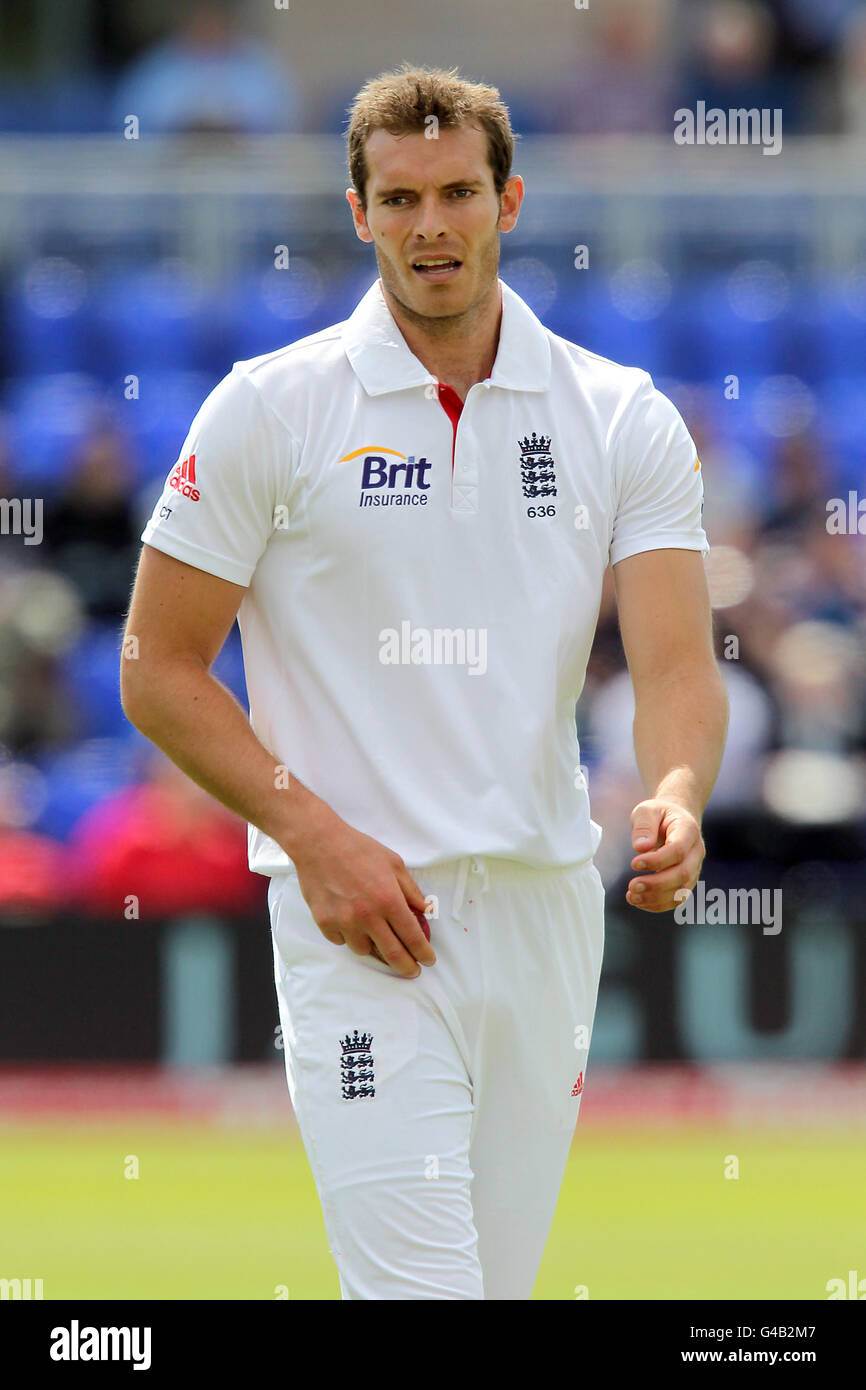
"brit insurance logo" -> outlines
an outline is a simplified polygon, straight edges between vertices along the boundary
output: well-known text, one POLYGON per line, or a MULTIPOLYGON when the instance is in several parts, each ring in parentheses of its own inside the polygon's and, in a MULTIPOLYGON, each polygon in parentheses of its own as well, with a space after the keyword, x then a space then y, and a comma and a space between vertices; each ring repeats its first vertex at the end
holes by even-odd
POLYGON ((550 449, 551 437, 543 434, 539 435, 533 431, 531 435, 519 440, 521 481, 524 498, 532 500, 533 504, 526 510, 529 516, 555 516, 555 505, 542 500, 557 496, 555 465, 550 449), (534 499, 539 499, 541 504, 537 505, 534 499))
POLYGON ((342 463, 360 460, 361 488, 359 506, 415 506, 427 504, 430 486, 429 475, 430 465, 425 457, 407 456, 393 449, 369 444, 351 452, 338 461, 342 463))

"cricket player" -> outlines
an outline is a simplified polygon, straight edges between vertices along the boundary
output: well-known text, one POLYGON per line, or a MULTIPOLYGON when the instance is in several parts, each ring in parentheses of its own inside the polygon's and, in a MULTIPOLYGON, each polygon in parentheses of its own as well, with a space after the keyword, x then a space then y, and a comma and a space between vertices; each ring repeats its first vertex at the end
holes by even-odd
POLYGON ((347 135, 355 234, 374 248, 379 275, 346 321, 251 361, 239 362, 203 403, 148 524, 127 625, 138 659, 121 661, 125 713, 193 779, 249 823, 250 867, 268 877, 275 978, 289 1090, 320 1198, 344 1299, 530 1299, 553 1216, 584 1088, 602 957, 604 889, 593 861, 602 830, 591 818, 575 723, 607 565, 613 565, 622 636, 636 696, 635 747, 647 797, 633 809, 630 903, 650 913, 667 912, 698 879, 705 850, 700 823, 722 753, 728 709, 712 649, 700 464, 683 420, 642 369, 617 365, 551 333, 498 275, 500 235, 516 226, 525 186, 511 170, 514 140, 498 91, 447 71, 405 68, 367 82, 354 101, 347 135), (210 671, 236 617, 242 634, 250 718, 210 671))

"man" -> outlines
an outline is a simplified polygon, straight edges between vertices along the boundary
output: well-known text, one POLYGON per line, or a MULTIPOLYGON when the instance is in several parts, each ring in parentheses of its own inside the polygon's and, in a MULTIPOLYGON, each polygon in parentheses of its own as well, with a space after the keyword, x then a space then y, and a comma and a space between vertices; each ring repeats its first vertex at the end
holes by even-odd
POLYGON ((591 647, 605 566, 614 564, 622 632, 636 693, 635 744, 648 799, 634 809, 631 903, 661 913, 697 881, 705 851, 699 823, 720 761, 727 711, 711 643, 699 461, 679 414, 642 370, 619 367, 551 334, 498 276, 499 235, 516 225, 524 184, 510 171, 514 140, 498 92, 445 72, 407 68, 369 82, 356 97, 348 134, 352 213, 358 237, 374 245, 380 276, 348 320, 274 353, 237 365, 204 403, 148 526, 128 624, 140 657, 123 663, 123 702, 130 719, 201 785, 250 822, 250 865, 269 876, 275 972, 289 1086, 346 1299, 529 1299, 551 1224, 583 1090, 603 946, 603 885, 592 861, 602 830, 591 821, 573 716, 591 647), (208 672, 237 614, 243 640, 252 722, 208 672))

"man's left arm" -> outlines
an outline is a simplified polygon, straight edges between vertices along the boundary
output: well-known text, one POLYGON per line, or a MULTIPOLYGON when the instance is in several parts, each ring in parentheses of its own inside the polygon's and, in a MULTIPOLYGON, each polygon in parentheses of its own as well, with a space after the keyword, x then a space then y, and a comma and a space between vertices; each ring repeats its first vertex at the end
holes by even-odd
POLYGON ((642 551, 613 565, 621 634, 635 695, 634 743, 637 763, 647 796, 631 811, 634 878, 629 882, 627 901, 652 913, 672 910, 697 883, 706 850, 701 832, 702 814, 717 776, 726 738, 728 715, 727 694, 714 656, 711 611, 702 555, 695 550, 669 548, 642 551))

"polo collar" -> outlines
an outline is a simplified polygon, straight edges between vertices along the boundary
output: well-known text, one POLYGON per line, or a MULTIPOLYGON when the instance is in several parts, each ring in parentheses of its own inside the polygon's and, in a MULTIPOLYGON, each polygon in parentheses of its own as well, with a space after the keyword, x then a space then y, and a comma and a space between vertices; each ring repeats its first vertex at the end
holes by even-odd
MULTIPOLYGON (((342 339, 348 359, 368 394, 375 395, 436 382, 436 378, 411 351, 397 325, 384 297, 381 280, 377 279, 360 301, 342 327, 342 339)), ((499 279, 502 295, 502 316, 497 354, 489 381, 491 385, 519 391, 544 391, 550 386, 551 352, 547 331, 529 307, 507 284, 499 279)))

